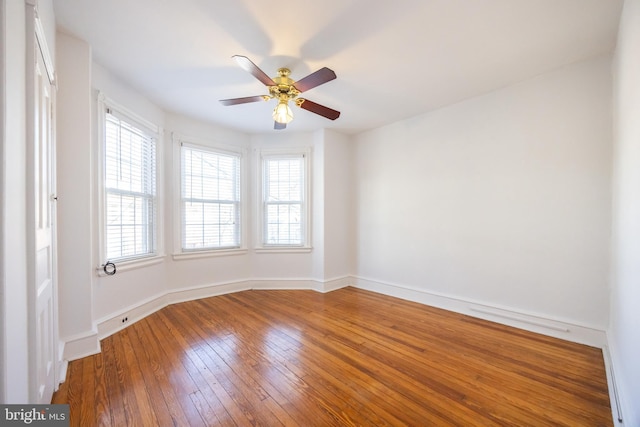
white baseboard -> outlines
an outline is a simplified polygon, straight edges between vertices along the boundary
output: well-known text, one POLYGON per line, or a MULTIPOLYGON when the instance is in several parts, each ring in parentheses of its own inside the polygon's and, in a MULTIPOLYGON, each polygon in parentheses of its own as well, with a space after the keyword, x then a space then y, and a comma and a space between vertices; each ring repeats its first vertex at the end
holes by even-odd
POLYGON ((315 280, 311 279, 286 279, 284 280, 275 278, 273 279, 261 279, 257 280, 255 279, 250 281, 250 288, 257 290, 316 290, 315 280))
POLYGON ((167 301, 167 305, 194 300, 222 295, 237 292, 239 292, 252 289, 251 281, 247 280, 241 281, 212 284, 188 288, 171 290, 166 295, 167 301))
POLYGON ((342 277, 334 278, 326 280, 323 282, 321 282, 321 289, 316 289, 320 292, 325 293, 329 292, 349 286, 351 286, 354 282, 354 278, 351 276, 344 276, 342 277))
POLYGON ((58 371, 58 384, 56 384, 56 391, 57 391, 59 384, 60 384, 66 381, 66 377, 69 363, 67 360, 62 360, 59 362, 58 371))
POLYGON ((582 325, 525 312, 515 309, 484 304, 479 302, 431 292, 421 289, 400 285, 387 283, 359 277, 353 277, 352 286, 363 289, 455 312, 546 335, 578 343, 601 348, 606 345, 606 331, 586 325, 582 325))
POLYGON ((92 330, 88 332, 61 339, 64 343, 63 357, 60 363, 64 363, 73 360, 100 353, 101 350, 97 330, 92 330))
POLYGON ((57 367, 57 383, 55 388, 57 392, 59 384, 64 382, 66 380, 66 376, 68 365, 68 361, 65 357, 65 350, 66 342, 60 339, 58 344, 57 367))
POLYGON ((128 307, 110 315, 102 318, 97 321, 98 340, 101 340, 133 324, 151 314, 163 308, 168 305, 167 300, 167 294, 161 294, 161 295, 149 298, 137 304, 128 307))
POLYGON ((287 289, 298 290, 312 290, 323 293, 330 292, 350 285, 354 280, 349 276, 342 276, 344 277, 333 278, 325 280, 313 279, 266 279, 252 280, 250 281, 251 289, 274 290, 283 290, 287 289))
POLYGON ((620 398, 617 382, 615 378, 615 371, 613 361, 610 350, 610 345, 607 345, 602 348, 603 353, 603 358, 607 377, 607 381, 612 412, 613 425, 617 427, 623 427, 624 425, 623 409, 622 408, 623 404, 620 398))

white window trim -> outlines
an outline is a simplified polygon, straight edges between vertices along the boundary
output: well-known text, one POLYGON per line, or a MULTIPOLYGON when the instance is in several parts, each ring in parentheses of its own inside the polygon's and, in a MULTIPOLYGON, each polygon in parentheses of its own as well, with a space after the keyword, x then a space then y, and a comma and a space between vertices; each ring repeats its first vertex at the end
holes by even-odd
POLYGON ((256 188, 255 193, 256 197, 255 242, 254 252, 258 253, 308 253, 312 251, 312 219, 311 215, 312 209, 312 187, 311 183, 312 147, 292 147, 290 148, 280 148, 256 149, 256 164, 254 169, 256 172, 256 188), (305 221, 303 235, 304 243, 301 245, 268 245, 264 244, 264 204, 263 200, 264 194, 264 159, 267 157, 275 157, 300 156, 302 155, 304 159, 304 208, 303 217, 305 221))
POLYGON ((105 239, 105 199, 106 195, 104 179, 104 158, 105 118, 107 109, 111 108, 120 114, 124 115, 134 123, 143 127, 157 135, 156 156, 156 201, 157 205, 156 216, 156 250, 155 254, 129 258, 118 262, 116 266, 118 272, 144 267, 162 262, 165 256, 164 251, 164 221, 163 208, 164 204, 163 169, 164 162, 163 147, 163 129, 157 125, 109 98, 103 92, 98 92, 97 99, 97 133, 99 149, 97 151, 97 180, 96 178, 98 201, 98 247, 96 265, 95 269, 99 276, 106 276, 103 269, 105 263, 110 260, 106 260, 105 239))
POLYGON ((248 252, 247 243, 247 183, 247 148, 234 146, 194 137, 185 136, 175 132, 172 134, 173 148, 173 173, 174 177, 173 186, 173 226, 173 248, 172 259, 177 260, 185 260, 211 257, 240 255, 248 252), (240 246, 236 248, 206 249, 184 251, 182 247, 182 169, 182 161, 181 148, 183 144, 198 149, 216 151, 240 156, 240 182, 240 246))

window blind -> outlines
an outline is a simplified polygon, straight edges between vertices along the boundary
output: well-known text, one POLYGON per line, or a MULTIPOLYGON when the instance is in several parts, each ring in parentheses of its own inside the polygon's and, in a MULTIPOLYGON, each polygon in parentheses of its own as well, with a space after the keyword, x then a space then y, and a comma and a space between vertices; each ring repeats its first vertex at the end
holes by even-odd
POLYGON ((273 158, 268 157, 263 160, 264 204, 264 245, 300 246, 304 244, 304 184, 304 156, 273 158))
POLYGON ((230 248, 237 248, 241 246, 240 207, 240 155, 225 153, 182 145, 181 150, 182 165, 181 169, 182 181, 182 251, 230 248))
POLYGON ((117 115, 113 110, 107 109, 105 116, 104 176, 105 196, 105 245, 107 260, 118 260, 152 255, 156 253, 156 227, 157 209, 156 186, 156 144, 157 136, 117 115))

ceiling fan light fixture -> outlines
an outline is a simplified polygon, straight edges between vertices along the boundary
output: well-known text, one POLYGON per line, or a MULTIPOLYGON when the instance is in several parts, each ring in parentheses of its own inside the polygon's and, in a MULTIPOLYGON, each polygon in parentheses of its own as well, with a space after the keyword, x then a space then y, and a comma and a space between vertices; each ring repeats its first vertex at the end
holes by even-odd
POLYGON ((293 113, 286 100, 281 100, 276 107, 273 112, 273 118, 275 122, 283 124, 287 124, 293 120, 293 113))

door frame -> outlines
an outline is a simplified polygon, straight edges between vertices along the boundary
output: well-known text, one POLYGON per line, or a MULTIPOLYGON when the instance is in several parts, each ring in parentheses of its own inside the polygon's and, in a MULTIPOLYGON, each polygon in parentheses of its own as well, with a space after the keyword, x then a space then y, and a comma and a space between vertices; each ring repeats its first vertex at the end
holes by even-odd
MULTIPOLYGON (((26 156, 27 208, 27 273, 28 331, 29 353, 28 359, 29 371, 29 400, 34 403, 38 402, 37 365, 37 351, 38 346, 36 332, 37 310, 36 270, 37 266, 36 253, 35 179, 35 131, 37 126, 35 113, 36 105, 35 98, 36 56, 41 54, 45 70, 51 86, 52 112, 50 124, 51 128, 50 170, 51 188, 55 194, 55 155, 56 151, 55 136, 55 104, 56 82, 52 58, 45 36, 44 29, 38 15, 37 0, 25 0, 26 12, 26 137, 27 145, 26 156)), ((50 201, 51 205, 51 274, 52 286, 53 334, 51 338, 54 347, 53 380, 53 390, 57 390, 60 380, 60 366, 62 361, 59 349, 60 345, 58 325, 58 298, 56 228, 56 210, 54 201, 50 201)))
MULTIPOLYGON (((6 56, 5 45, 6 41, 5 16, 6 12, 5 5, 5 0, 0 0, 0 105, 0 206, 4 206, 6 202, 4 193, 5 183, 5 143, 6 133, 5 126, 6 116, 5 112, 6 98, 5 88, 6 82, 5 73, 6 56)), ((0 276, 0 347, 4 349, 7 348, 5 330, 7 322, 5 306, 6 302, 5 291, 5 276, 3 272, 0 276)), ((4 351, 0 351, 0 402, 6 402, 7 383, 6 382, 6 370, 7 368, 4 351)), ((6 260, 4 252, 5 228, 4 209, 0 209, 0 265, 5 265, 6 260)))

